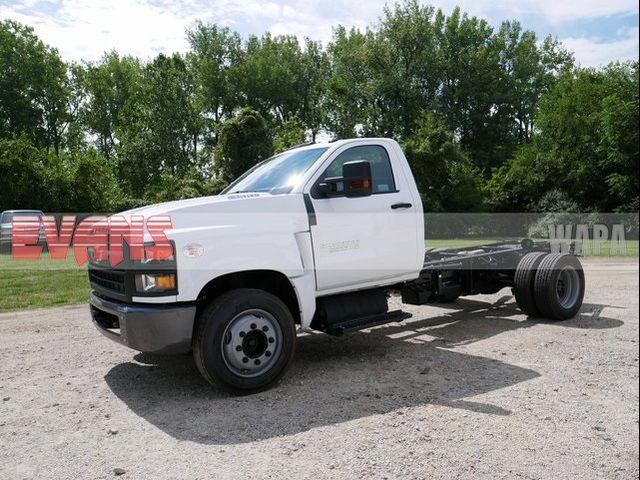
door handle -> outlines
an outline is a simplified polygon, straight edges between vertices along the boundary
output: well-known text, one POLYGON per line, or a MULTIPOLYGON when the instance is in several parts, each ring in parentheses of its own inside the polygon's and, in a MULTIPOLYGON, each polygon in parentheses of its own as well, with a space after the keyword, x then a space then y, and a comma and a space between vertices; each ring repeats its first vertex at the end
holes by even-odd
POLYGON ((397 203, 392 205, 391 204, 391 209, 398 209, 411 208, 413 204, 409 203, 397 203))

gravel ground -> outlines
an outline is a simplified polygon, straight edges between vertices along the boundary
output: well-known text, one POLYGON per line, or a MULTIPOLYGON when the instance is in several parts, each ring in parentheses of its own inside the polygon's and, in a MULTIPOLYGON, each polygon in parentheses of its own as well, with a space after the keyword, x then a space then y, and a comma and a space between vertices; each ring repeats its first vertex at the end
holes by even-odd
POLYGON ((563 323, 531 321, 519 313, 508 289, 494 295, 461 299, 449 306, 405 308, 415 315, 410 320, 338 338, 318 334, 300 336, 294 366, 277 388, 254 396, 234 398, 211 388, 201 379, 189 356, 159 358, 137 353, 106 340, 91 326, 86 306, 0 314, 0 478, 314 478, 594 478, 638 478, 638 260, 586 263, 587 293, 580 317, 563 323))

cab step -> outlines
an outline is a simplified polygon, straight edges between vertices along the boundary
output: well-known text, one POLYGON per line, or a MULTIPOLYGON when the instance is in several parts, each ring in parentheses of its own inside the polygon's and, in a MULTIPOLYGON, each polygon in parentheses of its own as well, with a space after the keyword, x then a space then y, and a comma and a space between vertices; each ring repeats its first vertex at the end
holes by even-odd
POLYGON ((399 310, 353 318, 341 322, 328 325, 322 329, 327 333, 336 336, 340 336, 344 334, 376 326, 393 322, 400 322, 413 316, 412 314, 399 310))

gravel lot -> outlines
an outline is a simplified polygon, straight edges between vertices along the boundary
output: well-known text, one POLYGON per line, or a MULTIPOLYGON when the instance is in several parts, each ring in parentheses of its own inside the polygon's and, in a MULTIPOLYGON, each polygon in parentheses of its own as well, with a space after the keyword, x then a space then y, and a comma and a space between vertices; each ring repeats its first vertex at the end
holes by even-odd
POLYGON ((410 320, 338 338, 318 334, 300 336, 293 368, 275 390, 236 399, 209 387, 200 377, 189 356, 157 358, 135 353, 102 337, 90 323, 87 306, 0 314, 0 478, 157 478, 454 478, 638 478, 638 260, 592 261, 586 264, 587 293, 580 317, 560 324, 528 320, 519 313, 508 289, 491 296, 469 297, 449 306, 404 308, 415 315, 410 320))

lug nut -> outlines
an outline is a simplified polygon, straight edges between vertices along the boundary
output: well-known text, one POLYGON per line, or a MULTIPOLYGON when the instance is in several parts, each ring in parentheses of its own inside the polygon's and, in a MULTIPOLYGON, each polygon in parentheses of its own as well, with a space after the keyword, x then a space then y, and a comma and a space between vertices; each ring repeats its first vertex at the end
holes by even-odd
POLYGON ((260 365, 261 363, 262 362, 258 359, 256 359, 254 363, 256 364, 254 365, 260 365))
POLYGON ((275 341, 276 340, 272 337, 269 337, 268 341, 270 342, 268 343, 274 343, 275 341))
POLYGON ((265 356, 269 357, 271 356, 271 352, 270 351, 266 351, 265 354, 265 356))
POLYGON ((236 345, 236 351, 242 351, 242 346, 238 345, 237 347, 236 345))
POLYGON ((269 330, 269 327, 266 325, 262 327, 262 330, 265 332, 269 330))
POLYGON ((246 363, 250 360, 246 357, 245 357, 242 359, 243 363, 246 363))
POLYGON ((244 337, 246 335, 244 331, 241 331, 239 334, 240 337, 244 337))
POLYGON ((256 329, 257 327, 258 326, 254 323, 253 322, 250 326, 251 329, 256 329))

